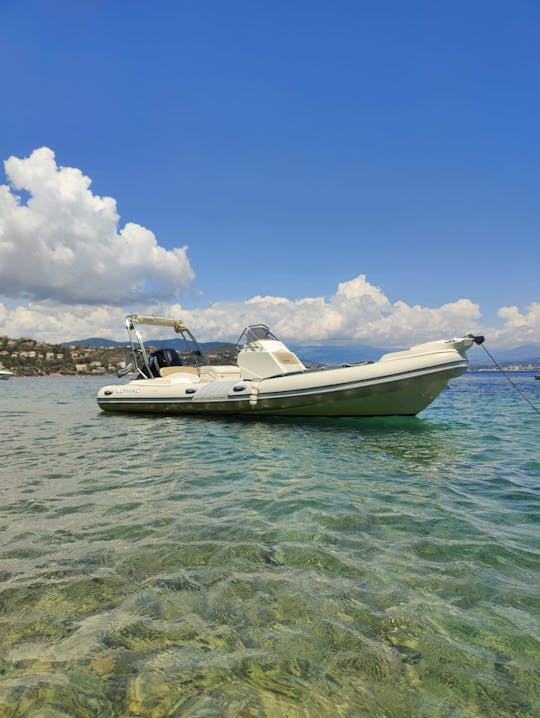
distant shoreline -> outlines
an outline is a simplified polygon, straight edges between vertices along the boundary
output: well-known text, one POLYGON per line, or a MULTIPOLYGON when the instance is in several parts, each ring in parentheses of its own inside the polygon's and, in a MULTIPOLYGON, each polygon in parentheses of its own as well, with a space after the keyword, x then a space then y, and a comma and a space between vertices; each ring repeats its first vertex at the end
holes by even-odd
MULTIPOLYGON (((16 378, 48 378, 52 377, 57 378, 68 377, 87 378, 110 377, 116 377, 116 372, 51 372, 49 373, 13 373, 11 379, 16 378)), ((505 373, 518 374, 534 374, 540 372, 540 367, 523 369, 515 368, 509 368, 503 366, 501 370, 505 373)), ((470 368, 466 370, 465 374, 469 373, 501 374, 500 370, 496 368, 488 368, 470 368)), ((129 373, 126 377, 132 379, 137 375, 129 373)))

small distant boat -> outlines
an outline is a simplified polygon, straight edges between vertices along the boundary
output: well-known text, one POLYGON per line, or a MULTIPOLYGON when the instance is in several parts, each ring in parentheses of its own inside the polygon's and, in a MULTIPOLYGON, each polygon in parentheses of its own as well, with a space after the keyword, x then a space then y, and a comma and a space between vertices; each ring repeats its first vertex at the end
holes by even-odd
POLYGON ((11 371, 7 370, 4 366, 0 364, 0 380, 8 380, 13 374, 11 371))
POLYGON ((540 380, 540 374, 536 374, 534 378, 537 380, 540 380))
POLYGON ((474 343, 481 344, 485 338, 471 335, 447 340, 439 340, 415 346, 408 350, 385 354, 376 362, 364 362, 337 367, 309 369, 263 324, 246 326, 237 343, 236 365, 211 365, 203 349, 182 321, 143 315, 128 315, 126 325, 134 360, 119 375, 134 371, 137 377, 126 384, 103 386, 97 394, 97 403, 104 411, 194 415, 320 416, 371 416, 414 415, 426 408, 440 393, 451 379, 460 375, 467 369, 468 363, 465 353, 474 343), (178 353, 172 347, 148 353, 139 330, 139 325, 170 327, 183 337, 197 366, 184 366, 178 353))

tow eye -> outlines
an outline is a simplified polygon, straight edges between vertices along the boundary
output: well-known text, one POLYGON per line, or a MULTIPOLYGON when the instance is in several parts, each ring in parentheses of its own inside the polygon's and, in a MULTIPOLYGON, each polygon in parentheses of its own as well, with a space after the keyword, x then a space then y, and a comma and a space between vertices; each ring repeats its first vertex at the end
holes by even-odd
POLYGON ((476 335, 469 334, 468 337, 469 338, 473 339, 473 342, 478 345, 480 345, 485 341, 485 337, 481 335, 474 336, 476 335))

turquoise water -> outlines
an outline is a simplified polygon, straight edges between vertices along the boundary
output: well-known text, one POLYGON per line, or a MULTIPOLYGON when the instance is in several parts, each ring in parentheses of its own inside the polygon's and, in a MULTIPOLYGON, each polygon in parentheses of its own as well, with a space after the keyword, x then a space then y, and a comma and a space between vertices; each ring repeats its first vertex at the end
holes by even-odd
MULTIPOLYGON (((540 715, 539 556, 540 419, 499 374, 468 374, 458 379, 417 419, 295 419, 233 420, 107 415, 98 410, 94 394, 106 380, 95 378, 14 378, 0 387, 3 462, 0 468, 0 714, 4 718, 152 717, 323 717, 432 718, 540 715)), ((540 383, 527 373, 513 380, 540 407, 540 383)))

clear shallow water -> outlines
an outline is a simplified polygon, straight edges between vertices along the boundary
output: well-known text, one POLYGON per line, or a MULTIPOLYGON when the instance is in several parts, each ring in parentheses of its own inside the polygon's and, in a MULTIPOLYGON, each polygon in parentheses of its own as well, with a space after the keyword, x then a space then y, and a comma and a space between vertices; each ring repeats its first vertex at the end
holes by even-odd
MULTIPOLYGON (((339 420, 231 420, 110 415, 99 412, 94 395, 104 378, 14 378, 0 387, 3 459, 0 468, 0 715, 6 718, 151 717, 347 717, 432 718, 540 715, 539 556, 540 419, 500 375, 470 373, 453 382, 432 407, 415 419, 339 420)), ((540 383, 528 373, 513 380, 540 407, 540 383)))

